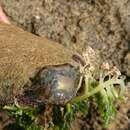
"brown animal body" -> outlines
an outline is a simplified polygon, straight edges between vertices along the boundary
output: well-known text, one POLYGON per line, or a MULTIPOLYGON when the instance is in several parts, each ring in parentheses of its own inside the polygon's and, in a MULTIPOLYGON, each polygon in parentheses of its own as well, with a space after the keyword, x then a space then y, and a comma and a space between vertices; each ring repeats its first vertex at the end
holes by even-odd
POLYGON ((12 25, 8 25, 6 24, 0 23, 0 103, 4 102, 8 102, 12 99, 18 94, 22 93, 24 87, 30 80, 30 78, 33 78, 38 71, 42 68, 46 66, 53 65, 60 65, 71 62, 73 53, 66 49, 62 46, 45 38, 41 38, 27 32, 19 28, 12 25))

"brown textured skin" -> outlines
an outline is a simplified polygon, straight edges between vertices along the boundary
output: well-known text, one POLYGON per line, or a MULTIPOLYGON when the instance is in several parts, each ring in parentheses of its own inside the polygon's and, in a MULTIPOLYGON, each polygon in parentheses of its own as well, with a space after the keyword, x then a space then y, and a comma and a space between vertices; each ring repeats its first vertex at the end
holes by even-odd
POLYGON ((27 32, 26 32, 19 28, 12 25, 8 25, 3 23, 0 23, 0 102, 4 101, 4 102, 9 100, 13 98, 15 94, 16 96, 18 93, 19 95, 22 90, 24 85, 29 81, 29 78, 34 76, 37 71, 41 68, 45 66, 52 65, 56 65, 60 64, 69 63, 72 59, 72 53, 57 43, 51 41, 45 38, 41 38, 27 32))

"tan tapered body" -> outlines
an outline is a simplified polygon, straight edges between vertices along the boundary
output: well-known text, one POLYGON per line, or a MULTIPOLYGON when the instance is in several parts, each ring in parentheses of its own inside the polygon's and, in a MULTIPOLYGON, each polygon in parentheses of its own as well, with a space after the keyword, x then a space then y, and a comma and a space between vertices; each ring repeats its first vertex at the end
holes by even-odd
POLYGON ((0 23, 0 101, 6 100, 7 101, 11 99, 16 94, 21 92, 24 86, 29 80, 29 78, 34 76, 42 67, 50 65, 57 65, 61 64, 68 63, 72 60, 72 53, 68 50, 66 49, 62 46, 45 38, 41 38, 25 31, 19 28, 12 25, 8 25, 6 24, 0 23))

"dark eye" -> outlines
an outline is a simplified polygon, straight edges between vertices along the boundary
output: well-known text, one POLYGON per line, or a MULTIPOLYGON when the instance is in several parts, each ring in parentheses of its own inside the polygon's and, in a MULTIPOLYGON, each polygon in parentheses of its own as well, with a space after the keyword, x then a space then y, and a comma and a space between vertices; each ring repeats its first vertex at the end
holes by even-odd
POLYGON ((68 64, 64 64, 66 65, 51 66, 46 68, 43 68, 40 72, 38 78, 39 76, 39 84, 41 87, 39 88, 43 87, 44 92, 42 93, 44 97, 45 94, 48 101, 55 104, 65 104, 72 99, 72 97, 76 95, 77 89, 76 89, 78 85, 79 73, 74 67, 68 64))

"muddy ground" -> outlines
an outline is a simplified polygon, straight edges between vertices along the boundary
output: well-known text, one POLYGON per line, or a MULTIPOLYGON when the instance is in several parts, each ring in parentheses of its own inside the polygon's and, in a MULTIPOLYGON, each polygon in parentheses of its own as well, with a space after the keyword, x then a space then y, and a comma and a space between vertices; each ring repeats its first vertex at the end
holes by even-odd
MULTIPOLYGON (((76 49, 78 52, 82 52, 88 44, 94 49, 99 50, 103 61, 107 61, 111 64, 116 65, 121 71, 124 74, 130 79, 130 0, 0 0, 2 6, 5 12, 11 21, 13 23, 39 36, 43 37, 47 37, 62 44, 67 47, 72 49, 76 49)), ((125 104, 119 106, 119 110, 118 117, 114 124, 110 126, 110 129, 117 130, 126 130, 130 129, 130 116, 127 116, 127 113, 130 107, 130 97, 125 104)), ((89 125, 85 125, 83 129, 95 130, 98 128, 96 127, 101 125, 96 122, 92 121, 92 123, 88 122, 89 125)), ((127 95, 130 96, 130 91, 127 91, 127 95)), ((98 127, 99 129, 103 129, 102 127, 98 127)))

